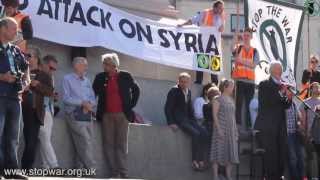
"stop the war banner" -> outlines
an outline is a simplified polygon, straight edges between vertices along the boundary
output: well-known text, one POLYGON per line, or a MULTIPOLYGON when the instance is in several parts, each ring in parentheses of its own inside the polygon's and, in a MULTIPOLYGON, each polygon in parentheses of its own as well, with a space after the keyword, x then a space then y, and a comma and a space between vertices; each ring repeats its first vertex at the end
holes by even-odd
POLYGON ((245 13, 247 26, 253 28, 254 31, 251 43, 258 50, 260 57, 260 62, 255 71, 256 73, 256 81, 257 85, 261 81, 267 78, 269 74, 268 69, 270 61, 279 61, 282 63, 284 72, 282 79, 288 83, 295 86, 295 71, 298 55, 299 44, 304 13, 302 7, 280 1, 266 0, 245 0, 245 13))
POLYGON ((221 35, 215 28, 201 28, 193 26, 182 28, 177 28, 173 25, 164 24, 130 14, 96 0, 21 0, 22 5, 20 9, 31 16, 35 37, 45 40, 61 44, 73 46, 90 47, 99 46, 114 50, 140 59, 171 66, 188 69, 192 69, 216 73, 221 72, 221 47, 220 43, 221 35))

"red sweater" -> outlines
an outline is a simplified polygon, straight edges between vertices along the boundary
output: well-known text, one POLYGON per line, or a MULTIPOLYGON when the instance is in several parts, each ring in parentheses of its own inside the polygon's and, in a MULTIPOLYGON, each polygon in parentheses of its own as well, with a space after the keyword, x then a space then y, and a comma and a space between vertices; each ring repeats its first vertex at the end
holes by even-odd
POLYGON ((123 112, 122 102, 122 98, 120 95, 118 81, 118 73, 114 74, 116 75, 110 76, 110 77, 108 81, 108 85, 107 85, 105 90, 106 90, 106 107, 105 111, 107 112, 116 113, 123 112))

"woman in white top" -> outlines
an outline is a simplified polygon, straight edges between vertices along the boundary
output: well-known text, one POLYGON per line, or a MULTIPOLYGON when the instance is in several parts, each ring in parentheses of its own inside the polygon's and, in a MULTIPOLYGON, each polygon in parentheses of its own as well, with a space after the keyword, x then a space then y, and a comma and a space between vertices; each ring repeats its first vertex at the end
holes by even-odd
POLYGON ((198 124, 201 125, 202 125, 204 119, 203 110, 203 105, 208 103, 209 101, 207 96, 207 92, 211 87, 215 87, 215 84, 211 83, 209 83, 205 85, 204 84, 201 96, 196 98, 194 101, 193 105, 194 111, 194 116, 197 121, 198 124))

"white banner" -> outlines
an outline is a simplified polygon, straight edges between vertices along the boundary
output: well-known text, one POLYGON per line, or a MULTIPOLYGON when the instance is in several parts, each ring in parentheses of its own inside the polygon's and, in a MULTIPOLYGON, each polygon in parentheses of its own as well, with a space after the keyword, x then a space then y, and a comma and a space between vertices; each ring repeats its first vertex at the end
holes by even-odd
POLYGON ((245 8, 246 22, 248 27, 253 28, 254 31, 251 43, 253 47, 257 48, 260 56, 260 63, 256 69, 256 82, 257 84, 269 76, 268 68, 271 61, 281 61, 284 69, 283 80, 290 84, 296 86, 295 77, 295 66, 297 61, 299 44, 303 19, 303 8, 295 5, 278 1, 266 0, 245 0, 245 8))
POLYGON ((221 47, 220 43, 221 35, 215 28, 200 28, 192 26, 183 28, 177 28, 173 25, 164 24, 130 14, 96 0, 65 0, 61 1, 55 0, 20 0, 24 2, 21 7, 22 11, 30 15, 34 29, 34 36, 41 39, 65 45, 87 47, 101 46, 110 49, 144 60, 171 66, 188 69, 196 69, 215 73, 219 73, 221 69, 221 47))

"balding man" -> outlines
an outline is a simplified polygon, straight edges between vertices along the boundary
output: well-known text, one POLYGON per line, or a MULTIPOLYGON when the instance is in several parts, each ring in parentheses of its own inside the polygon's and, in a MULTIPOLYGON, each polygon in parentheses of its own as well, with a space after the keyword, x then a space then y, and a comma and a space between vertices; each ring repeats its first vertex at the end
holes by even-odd
POLYGON ((73 60, 73 66, 74 72, 69 74, 64 77, 63 84, 63 100, 65 107, 66 121, 74 143, 76 151, 76 159, 78 160, 77 164, 85 167, 86 168, 94 168, 95 164, 95 161, 93 157, 94 151, 93 153, 92 134, 92 117, 96 104, 95 95, 93 89, 92 89, 90 80, 85 76, 88 66, 86 58, 82 57, 75 57, 73 60))
POLYGON ((255 129, 260 131, 258 139, 262 146, 266 151, 264 159, 264 163, 266 179, 271 180, 280 180, 284 173, 284 168, 287 156, 286 154, 287 138, 286 119, 285 110, 290 107, 291 103, 288 99, 286 94, 287 90, 281 83, 282 65, 279 61, 275 61, 271 62, 270 69, 270 78, 261 82, 259 85, 258 99, 259 103, 258 116, 255 125, 255 129))
MULTIPOLYGON (((20 127, 19 128, 21 112, 20 95, 22 91, 22 84, 24 84, 23 77, 23 72, 27 71, 28 67, 25 59, 22 53, 18 47, 10 43, 16 36, 17 32, 17 24, 15 20, 11 18, 5 18, 0 20, 0 108, 0 142, 1 146, 0 151, 0 165, 1 173, 3 173, 3 169, 12 168, 18 168, 18 160, 17 156, 18 142, 18 138, 20 127)), ((15 178, 21 178, 19 177, 12 177, 15 178)))

